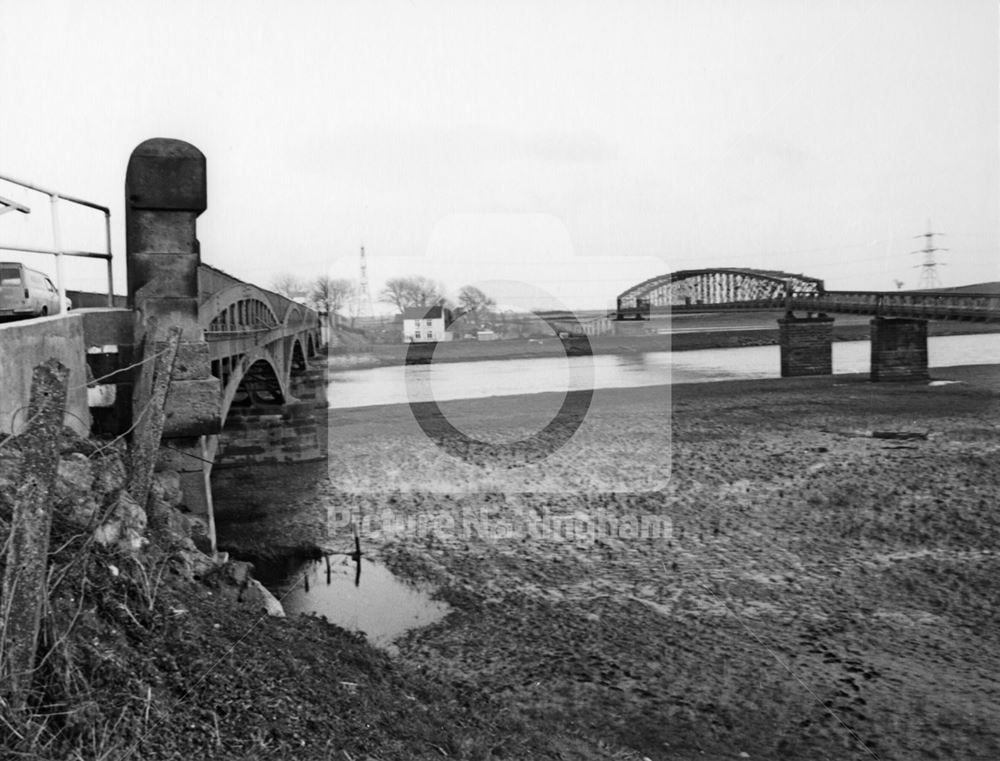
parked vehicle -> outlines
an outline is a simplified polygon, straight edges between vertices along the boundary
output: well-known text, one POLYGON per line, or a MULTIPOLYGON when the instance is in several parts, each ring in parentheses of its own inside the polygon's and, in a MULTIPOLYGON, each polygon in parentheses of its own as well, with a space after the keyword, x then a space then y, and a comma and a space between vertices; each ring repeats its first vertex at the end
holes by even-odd
POLYGON ((20 263, 0 262, 0 319, 13 319, 25 317, 52 315, 62 312, 58 291, 49 278, 44 273, 31 269, 20 263))

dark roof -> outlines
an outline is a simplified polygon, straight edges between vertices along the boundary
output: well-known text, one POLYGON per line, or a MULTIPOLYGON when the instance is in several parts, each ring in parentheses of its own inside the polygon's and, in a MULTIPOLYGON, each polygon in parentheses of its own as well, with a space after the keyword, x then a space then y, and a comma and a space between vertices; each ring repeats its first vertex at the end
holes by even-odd
POLYGON ((403 310, 402 319, 434 319, 444 317, 443 308, 439 305, 431 306, 410 307, 403 310))

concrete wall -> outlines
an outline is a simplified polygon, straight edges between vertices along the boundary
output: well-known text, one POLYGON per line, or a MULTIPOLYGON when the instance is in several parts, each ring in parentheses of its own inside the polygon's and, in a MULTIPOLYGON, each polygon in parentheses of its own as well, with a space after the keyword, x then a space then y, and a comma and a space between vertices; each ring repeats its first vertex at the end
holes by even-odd
MULTIPOLYGON (((107 293, 88 292, 72 290, 67 290, 66 295, 70 298, 73 309, 84 308, 104 308, 108 307, 107 293)), ((113 294, 113 307, 118 308, 127 308, 128 296, 120 294, 113 294)))
POLYGON ((53 357, 70 369, 65 424, 81 435, 88 436, 91 422, 86 386, 87 374, 83 321, 81 315, 69 314, 0 324, 0 434, 21 433, 27 419, 32 372, 35 366, 53 357))
POLYGON ((832 374, 832 338, 834 319, 829 317, 814 317, 798 318, 791 315, 778 320, 779 330, 781 377, 832 374))

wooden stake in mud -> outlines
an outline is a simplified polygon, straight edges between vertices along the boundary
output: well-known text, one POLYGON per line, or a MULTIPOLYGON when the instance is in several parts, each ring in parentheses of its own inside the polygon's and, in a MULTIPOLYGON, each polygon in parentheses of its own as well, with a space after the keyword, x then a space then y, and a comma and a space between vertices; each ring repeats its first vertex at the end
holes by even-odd
POLYGON ((33 369, 27 430, 19 437, 23 459, 16 495, 2 588, 0 659, 0 688, 6 695, 13 710, 22 710, 25 706, 31 683, 37 645, 42 606, 47 594, 46 579, 51 519, 51 495, 54 490, 59 458, 58 440, 63 421, 70 370, 53 358, 33 369))
MULTIPOLYGON (((169 391, 171 378, 181 336, 181 327, 170 327, 166 344, 157 357, 150 395, 146 406, 135 414, 144 416, 136 431, 133 443, 128 490, 131 497, 144 509, 146 508, 157 454, 164 425, 166 397, 169 391)), ((143 371, 149 373, 148 364, 143 367, 143 371)), ((151 340, 146 346, 154 345, 151 340)))

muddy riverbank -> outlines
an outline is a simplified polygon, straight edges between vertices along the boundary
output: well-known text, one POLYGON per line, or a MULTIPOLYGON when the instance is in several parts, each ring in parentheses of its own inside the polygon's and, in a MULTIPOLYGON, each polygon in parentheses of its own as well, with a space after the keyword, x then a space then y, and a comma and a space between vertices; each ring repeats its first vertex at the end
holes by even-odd
MULTIPOLYGON (((432 583, 454 611, 442 621, 396 642, 406 664, 472 681, 507 699, 518 719, 608 739, 653 759, 757 757, 779 758, 996 758, 1000 753, 996 716, 1000 715, 1000 521, 994 507, 1000 484, 1000 372, 994 367, 937 369, 932 375, 951 384, 872 385, 861 375, 672 387, 597 391, 594 425, 545 487, 531 492, 508 461, 498 459, 472 483, 460 464, 441 472, 436 448, 423 439, 407 406, 331 412, 332 451, 328 469, 288 471, 269 497, 267 476, 246 482, 242 504, 257 520, 222 521, 223 542, 344 545, 351 532, 344 515, 359 519, 363 549, 387 563, 398 575, 432 583), (667 530, 651 538, 635 536, 644 516, 659 516, 667 530), (309 493, 289 501, 289 483, 313 479, 309 493), (659 485, 647 478, 651 462, 666 474, 659 485)), ((449 413, 482 430, 512 432, 551 395, 454 403, 449 413)))

